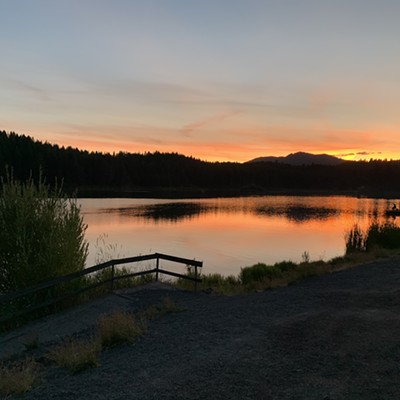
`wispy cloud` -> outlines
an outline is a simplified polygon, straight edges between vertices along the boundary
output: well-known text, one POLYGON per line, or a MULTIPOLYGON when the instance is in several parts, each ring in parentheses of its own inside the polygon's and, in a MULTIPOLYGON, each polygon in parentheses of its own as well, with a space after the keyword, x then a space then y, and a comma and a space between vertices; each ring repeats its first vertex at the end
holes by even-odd
POLYGON ((186 137, 191 137, 194 132, 198 130, 207 126, 213 126, 215 129, 215 125, 219 124, 231 117, 240 114, 240 111, 231 111, 221 114, 215 115, 211 117, 203 119, 187 125, 182 128, 181 134, 186 137))
POLYGON ((25 82, 21 80, 10 80, 9 83, 9 87, 13 88, 13 89, 23 93, 25 95, 27 95, 32 96, 38 100, 47 102, 50 101, 50 96, 47 90, 37 87, 29 83, 25 82))
POLYGON ((360 151, 362 152, 357 152, 356 155, 372 155, 381 154, 383 153, 379 151, 379 152, 374 151, 370 152, 366 151, 360 151))

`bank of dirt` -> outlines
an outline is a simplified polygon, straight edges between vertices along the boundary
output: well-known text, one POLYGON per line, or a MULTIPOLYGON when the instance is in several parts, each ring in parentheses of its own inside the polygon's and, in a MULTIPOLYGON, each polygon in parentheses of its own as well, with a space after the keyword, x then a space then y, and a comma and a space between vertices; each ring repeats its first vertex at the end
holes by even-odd
MULTIPOLYGON (((48 366, 42 384, 20 399, 175 399, 360 399, 400 399, 400 259, 388 259, 325 276, 309 279, 292 286, 264 292, 232 297, 225 297, 202 293, 195 294, 161 287, 150 288, 109 297, 107 309, 112 302, 120 307, 135 311, 153 304, 160 304, 166 295, 185 311, 161 316, 150 322, 148 332, 133 344, 114 348, 103 352, 100 357, 101 366, 75 375, 54 366, 48 366)), ((71 322, 83 335, 90 324, 88 320, 81 326, 77 320, 71 322)), ((60 316, 46 318, 47 332, 51 332, 52 327, 60 316)), ((36 354, 43 352, 49 343, 42 343, 36 354)), ((64 312, 63 323, 67 324, 69 314, 64 312)), ((75 312, 75 318, 85 315, 75 312)), ((91 313, 102 312, 99 308, 91 313)))

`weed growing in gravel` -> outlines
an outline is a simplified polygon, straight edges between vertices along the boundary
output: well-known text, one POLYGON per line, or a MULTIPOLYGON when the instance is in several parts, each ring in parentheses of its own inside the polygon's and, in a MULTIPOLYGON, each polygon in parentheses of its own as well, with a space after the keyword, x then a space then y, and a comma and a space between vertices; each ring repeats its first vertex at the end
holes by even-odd
POLYGON ((32 359, 26 359, 26 360, 17 362, 11 365, 5 366, 6 365, 0 366, 0 396, 6 397, 11 395, 24 393, 32 389, 40 380, 40 371, 39 364, 32 359))
POLYGON ((57 365, 69 369, 70 372, 74 374, 82 371, 88 368, 97 367, 99 364, 98 359, 98 355, 101 349, 101 347, 97 341, 94 338, 86 340, 69 340, 51 349, 48 357, 52 360, 56 362, 57 365))
POLYGON ((144 310, 140 312, 140 316, 146 320, 150 320, 158 316, 159 316, 171 313, 183 311, 183 309, 176 305, 176 303, 169 297, 165 297, 162 304, 158 306, 154 305, 148 307, 144 310))
POLYGON ((101 347, 110 347, 124 343, 133 342, 137 337, 142 335, 146 330, 146 324, 143 318, 138 317, 126 312, 118 312, 100 317, 97 322, 97 333, 101 347))

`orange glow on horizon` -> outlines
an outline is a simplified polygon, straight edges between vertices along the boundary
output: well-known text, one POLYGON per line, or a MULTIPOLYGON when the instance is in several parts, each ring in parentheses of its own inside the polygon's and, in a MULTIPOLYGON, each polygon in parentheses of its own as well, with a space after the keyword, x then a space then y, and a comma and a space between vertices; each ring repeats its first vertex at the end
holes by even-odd
MULTIPOLYGON (((326 154, 334 156, 350 161, 377 159, 385 160, 400 160, 400 151, 394 153, 392 143, 383 143, 381 148, 371 141, 369 132, 365 133, 349 132, 340 132, 327 135, 327 139, 317 144, 309 139, 291 139, 284 133, 282 138, 277 137, 262 140, 260 132, 251 133, 242 128, 233 132, 233 140, 243 137, 243 143, 224 141, 219 141, 215 134, 215 140, 203 141, 196 143, 192 141, 175 139, 167 141, 158 141, 149 139, 147 142, 130 139, 129 134, 105 134, 105 129, 98 134, 90 132, 73 132, 43 133, 43 131, 25 130, 15 132, 30 136, 37 140, 66 147, 71 147, 86 151, 108 153, 112 154, 122 152, 135 153, 158 152, 169 153, 174 152, 206 161, 215 162, 245 162, 258 157, 269 156, 286 156, 291 153, 300 152, 305 152, 313 154, 326 154), (351 145, 349 137, 354 137, 356 142, 362 143, 364 147, 358 148, 351 145), (343 136, 347 138, 341 142, 343 136)), ((397 136, 397 132, 389 132, 393 135, 397 136)))

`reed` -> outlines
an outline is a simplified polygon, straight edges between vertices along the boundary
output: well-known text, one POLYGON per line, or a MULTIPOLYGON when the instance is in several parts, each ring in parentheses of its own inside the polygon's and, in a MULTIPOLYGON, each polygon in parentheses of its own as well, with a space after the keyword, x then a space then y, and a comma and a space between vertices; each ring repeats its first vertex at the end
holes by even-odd
POLYGON ((392 250, 396 250, 400 249, 400 228, 393 223, 382 223, 374 222, 363 232, 358 225, 354 225, 345 235, 346 247, 346 254, 348 255, 354 253, 360 253, 364 252, 371 253, 375 252, 380 249, 392 250))

